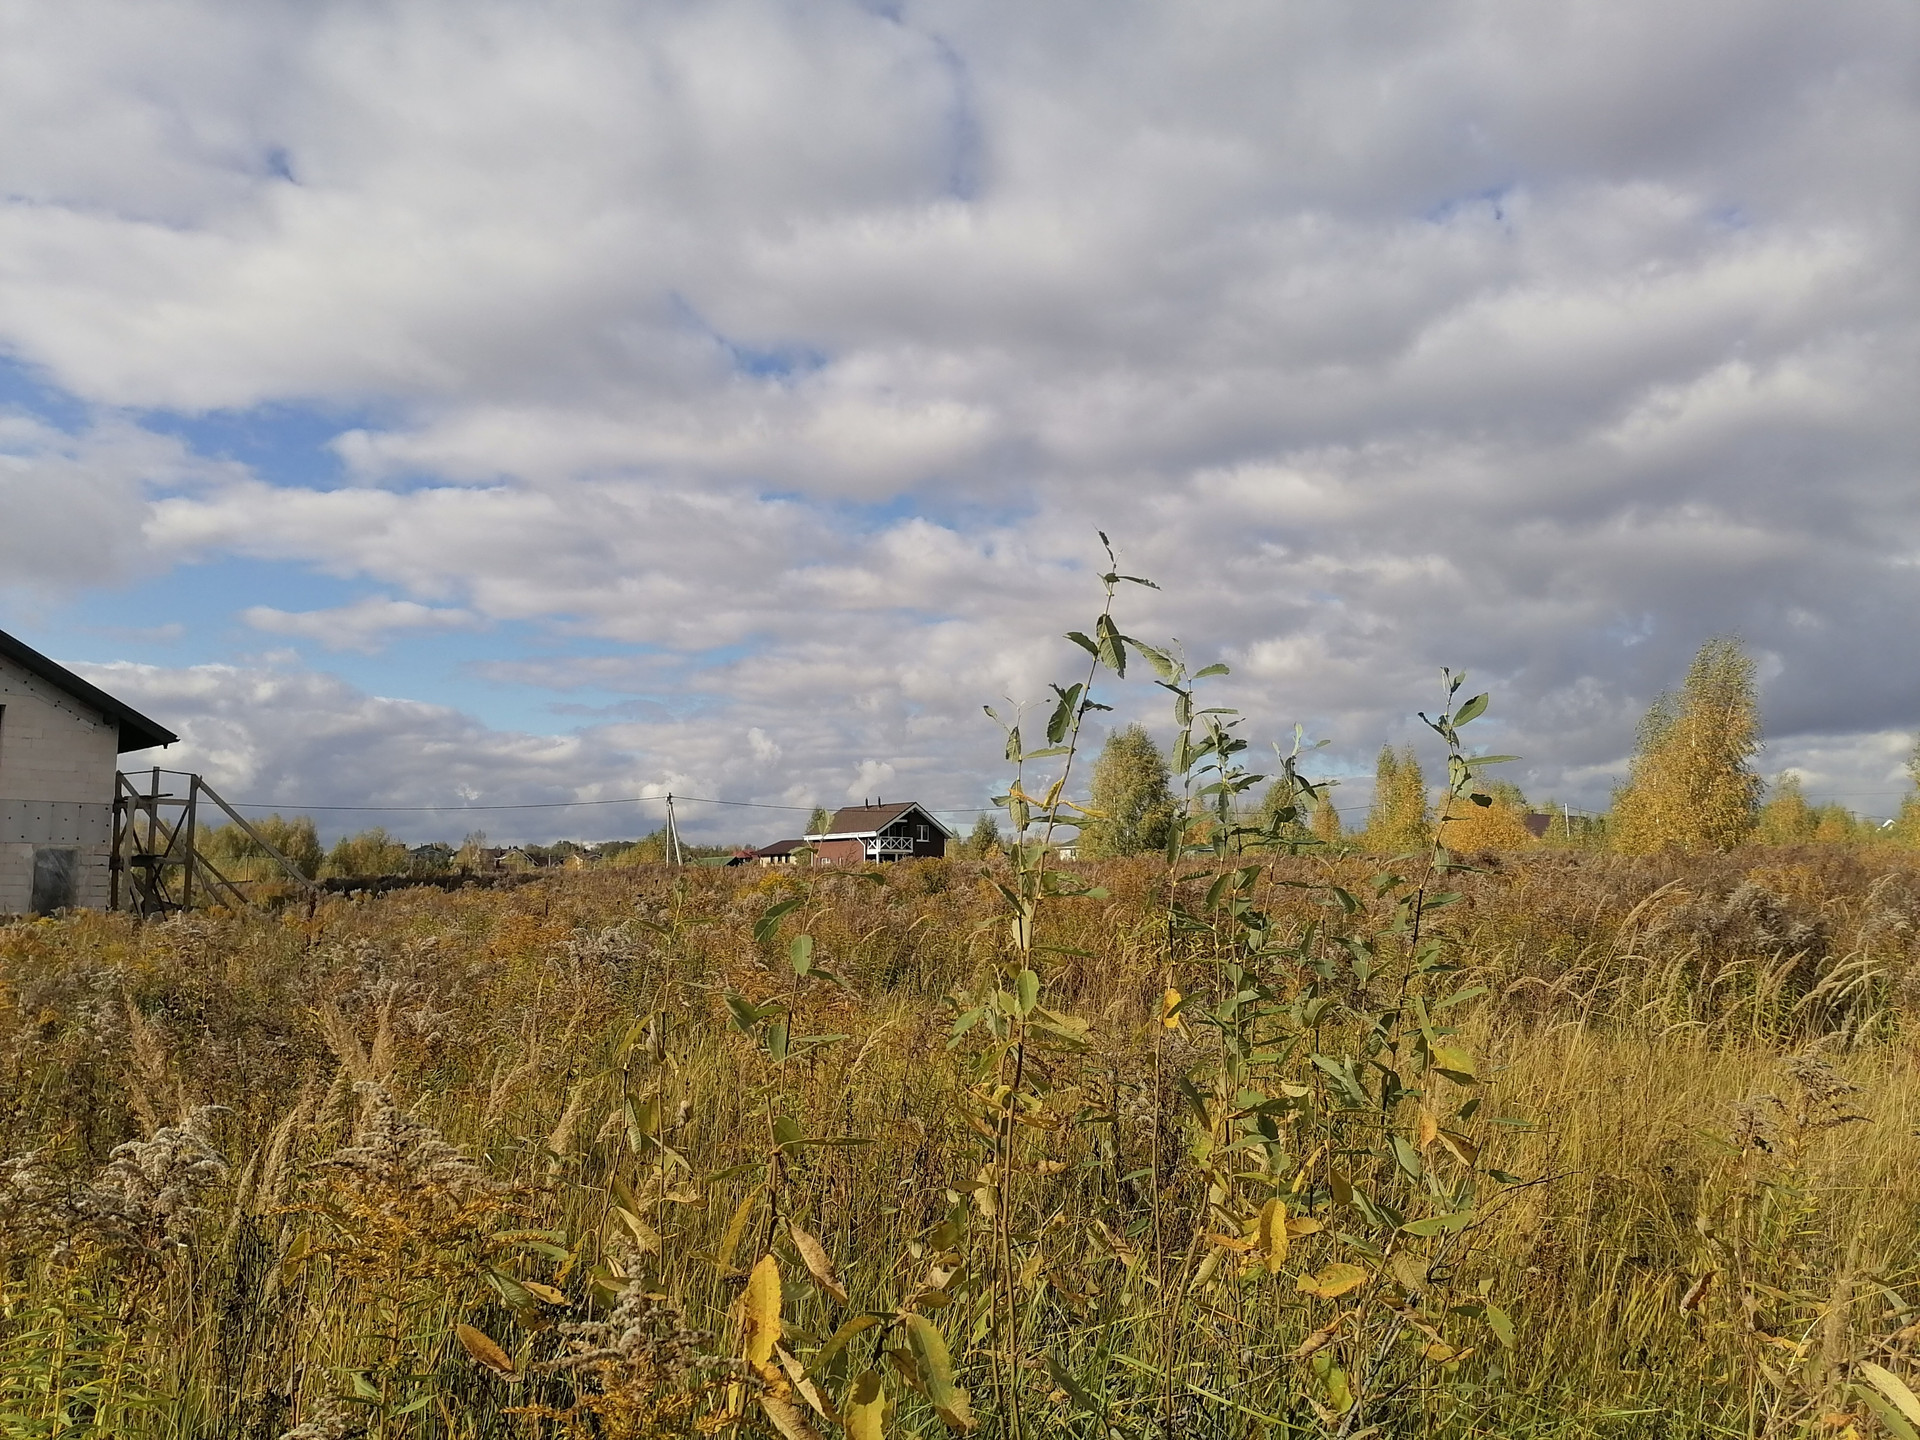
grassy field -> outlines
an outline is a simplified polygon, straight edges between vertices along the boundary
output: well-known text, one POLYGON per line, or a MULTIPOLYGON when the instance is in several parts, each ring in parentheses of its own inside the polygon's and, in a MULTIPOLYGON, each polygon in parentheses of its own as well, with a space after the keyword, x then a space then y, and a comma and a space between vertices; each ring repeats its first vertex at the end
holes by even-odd
POLYGON ((570 872, 510 891, 406 893, 145 924, 94 914, 0 928, 0 1434, 250 1437, 756 1434, 1700 1436, 1898 1434, 1920 1337, 1919 864, 1897 852, 1827 846, 1678 861, 1542 853, 1427 884, 1374 881, 1366 861, 1278 856, 1177 885, 1159 860, 1081 867, 1095 894, 1050 898, 1018 974, 1007 969, 1006 901, 979 863, 917 861, 875 875, 646 869, 570 872))

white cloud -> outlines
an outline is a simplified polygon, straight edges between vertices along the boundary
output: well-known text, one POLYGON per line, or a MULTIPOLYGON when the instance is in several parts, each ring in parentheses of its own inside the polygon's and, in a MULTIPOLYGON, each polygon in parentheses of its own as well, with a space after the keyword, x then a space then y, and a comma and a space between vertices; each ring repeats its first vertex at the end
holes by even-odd
POLYGON ((115 585, 164 563, 146 550, 141 533, 143 510, 149 496, 212 478, 224 468, 199 459, 180 443, 113 418, 69 432, 18 409, 0 411, 0 590, 70 595, 92 587, 115 585))
POLYGON ((263 632, 312 639, 331 651, 349 650, 372 653, 395 631, 474 629, 478 618, 469 610, 447 607, 438 608, 384 597, 368 597, 347 606, 315 611, 289 612, 265 606, 251 606, 240 612, 243 622, 263 632))
POLYGON ((672 747, 674 772, 813 797, 927 784, 952 803, 983 792, 994 746, 974 723, 979 701, 1035 693, 1071 655, 1055 637, 1087 619, 1092 530, 1105 527, 1166 591, 1125 596, 1129 627, 1234 659, 1233 699, 1269 734, 1307 719, 1353 764, 1406 728, 1438 663, 1466 664, 1495 684, 1502 746, 1530 754, 1529 782, 1599 801, 1641 709, 1707 634, 1736 629, 1778 662, 1767 692, 1775 732, 1838 754, 1821 774, 1877 773, 1884 736, 1920 724, 1920 684, 1900 665, 1920 543, 1917 106, 1909 72, 1920 20, 1897 0, 1609 5, 1450 0, 1422 8, 904 5, 521 6, 512 4, 75 4, 18 20, 0 64, 0 126, 32 138, 0 161, 0 343, 92 408, 79 438, 23 418, 18 457, 0 456, 0 560, 13 584, 82 586, 178 561, 245 556, 339 577, 381 598, 297 613, 233 598, 249 625, 349 650, 460 628, 538 630, 640 652, 563 659, 502 646, 486 672, 601 710, 607 746, 672 747), (217 467, 135 426, 126 406, 188 413, 307 401, 343 409, 338 486, 217 467))

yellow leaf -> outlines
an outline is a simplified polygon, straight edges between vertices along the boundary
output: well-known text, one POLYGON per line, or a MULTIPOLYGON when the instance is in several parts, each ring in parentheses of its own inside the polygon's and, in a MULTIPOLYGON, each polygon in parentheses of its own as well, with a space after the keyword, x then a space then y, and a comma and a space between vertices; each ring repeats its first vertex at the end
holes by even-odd
POLYGON ((886 1399, 880 1375, 869 1369, 858 1377, 841 1406, 842 1421, 849 1440, 884 1440, 884 1425, 886 1399))
POLYGON ((809 1273, 818 1284, 842 1306, 848 1302, 848 1293, 835 1275, 829 1257, 818 1239, 789 1218, 789 1230, 795 1246, 809 1273))
POLYGON ((1304 1274, 1296 1278, 1296 1289, 1324 1299, 1334 1298, 1359 1288, 1368 1281, 1368 1272, 1358 1266, 1344 1262, 1336 1262, 1326 1266, 1316 1274, 1304 1274))
POLYGON ((1287 1208, 1284 1201, 1276 1196, 1267 1201, 1260 1213, 1256 1229, 1256 1243, 1270 1273, 1277 1275, 1288 1254, 1287 1208))
POLYGON ((782 1347, 775 1346, 775 1355, 793 1387, 822 1418, 829 1419, 833 1418, 817 1388, 807 1376, 804 1369, 797 1360, 782 1347))
POLYGON ((1294 1239, 1320 1232, 1324 1227, 1319 1220, 1310 1216, 1300 1216, 1287 1219, 1286 1226, 1288 1235, 1294 1239))
POLYGON ((1175 1010, 1183 998, 1180 992, 1170 985, 1164 990, 1163 1001, 1163 1024, 1165 1029, 1174 1030, 1181 1026, 1182 1020, 1175 1010))
MULTIPOLYGON (((1224 1252, 1221 1248, 1212 1248, 1203 1258, 1195 1273, 1193 1283, 1197 1286, 1205 1286, 1218 1271, 1224 1252)), ((1217 1240, 1222 1237, 1208 1237, 1217 1240)))
POLYGON ((661 1249, 661 1236, 640 1216, 620 1205, 615 1205, 611 1209, 632 1235, 639 1252, 643 1254, 655 1254, 661 1249))
POLYGON ((539 1299, 551 1305, 563 1305, 568 1303, 566 1295, 559 1289, 542 1283, 530 1281, 521 1281, 522 1287, 539 1299))
POLYGON ((294 1242, 280 1266, 280 1278, 283 1285, 291 1283, 299 1267, 322 1248, 310 1232, 302 1235, 294 1242))
POLYGON ((819 1440, 818 1436, 807 1421, 806 1416, 785 1397, 769 1393, 759 1395, 760 1406, 778 1432, 789 1440, 819 1440))
POLYGON ((482 1331, 465 1324, 457 1324, 455 1330, 456 1338, 474 1361, 507 1380, 516 1381, 520 1378, 511 1359, 499 1345, 482 1331))
POLYGON ((715 1254, 716 1267, 723 1273, 732 1273, 732 1260, 752 1213, 760 1198, 760 1191, 754 1190, 744 1198, 731 1217, 715 1254))
POLYGON ((1293 1353, 1293 1358, 1297 1360, 1309 1359, 1333 1340, 1337 1332, 1337 1326, 1312 1331, 1293 1353))
POLYGON ((777 1259, 769 1253, 756 1264, 749 1278, 744 1297, 743 1315, 747 1331, 746 1354, 749 1361, 756 1366, 768 1364, 781 1333, 782 1287, 777 1259))
POLYGON ((1430 1147, 1439 1134, 1438 1122, 1431 1113, 1423 1110, 1419 1116, 1416 1144, 1422 1152, 1430 1147))
POLYGON ((1330 1164, 1328 1168, 1328 1186, 1330 1194, 1336 1204, 1345 1206, 1353 1204, 1353 1190, 1350 1178, 1343 1167, 1330 1164))
POLYGON ((1440 1130, 1437 1135, 1440 1142, 1461 1164, 1471 1167, 1476 1164, 1479 1151, 1476 1143, 1467 1137, 1455 1131, 1440 1130))

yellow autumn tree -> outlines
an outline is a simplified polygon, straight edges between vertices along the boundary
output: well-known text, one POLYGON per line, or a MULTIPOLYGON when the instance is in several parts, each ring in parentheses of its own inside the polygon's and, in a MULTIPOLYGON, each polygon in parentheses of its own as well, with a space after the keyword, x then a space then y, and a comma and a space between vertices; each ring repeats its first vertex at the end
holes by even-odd
POLYGON ((1327 847, 1339 846, 1344 837, 1343 825, 1338 812, 1332 802, 1332 788, 1330 784, 1321 790, 1313 808, 1309 821, 1309 828, 1314 837, 1327 847))
POLYGON ((1806 802, 1799 775, 1790 771, 1782 774, 1774 783, 1765 803, 1760 809, 1754 838, 1763 844, 1788 845, 1804 843, 1812 839, 1818 824, 1817 812, 1806 802))
POLYGON ((1666 850, 1687 852, 1728 850, 1748 838, 1756 826, 1763 784, 1750 765, 1761 744, 1754 665, 1737 639, 1722 637, 1708 641, 1695 657, 1679 695, 1661 695, 1642 722, 1628 781, 1615 794, 1610 830, 1614 848, 1627 854, 1651 854, 1666 850))
POLYGON ((1813 809, 1814 823, 1812 841, 1820 844, 1849 843, 1865 838, 1870 830, 1846 807, 1838 803, 1831 803, 1813 809))
POLYGON ((1377 854, 1393 855, 1422 849, 1432 842, 1432 820, 1423 772, 1411 745, 1396 752, 1391 746, 1383 746, 1377 761, 1375 791, 1362 840, 1367 849, 1377 854))
POLYGON ((1488 782, 1482 789, 1492 802, 1484 807, 1467 801, 1455 802, 1440 826, 1440 842, 1457 855, 1485 851, 1513 851, 1537 846, 1540 842, 1526 826, 1524 817, 1529 811, 1523 793, 1512 782, 1488 782))
POLYGON ((1906 770, 1914 788, 1903 800, 1900 810, 1888 830, 1888 839, 1911 848, 1920 848, 1920 738, 1917 738, 1906 765, 1906 770))

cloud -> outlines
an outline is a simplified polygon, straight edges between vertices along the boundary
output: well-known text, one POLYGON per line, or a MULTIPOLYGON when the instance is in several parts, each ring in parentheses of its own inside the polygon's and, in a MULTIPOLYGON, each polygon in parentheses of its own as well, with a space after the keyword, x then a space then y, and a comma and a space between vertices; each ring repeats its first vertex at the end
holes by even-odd
POLYGON ((19 409, 0 409, 0 589, 47 595, 72 595, 92 587, 116 585, 165 563, 148 551, 142 536, 142 510, 150 497, 212 477, 223 469, 195 455, 181 443, 112 417, 66 429, 19 409))
POLYGON ((475 614, 460 608, 439 608, 383 597, 369 597, 347 606, 318 611, 289 612, 265 606, 251 606, 241 612, 241 618, 249 626, 268 633, 313 639, 329 650, 377 651, 393 631, 472 629, 478 624, 475 614))
MULTIPOLYGON (((676 772, 813 799, 917 785, 953 805, 986 792, 997 747, 976 706, 1039 692, 1076 660, 1060 632, 1087 624, 1099 528, 1166 589, 1122 596, 1126 627, 1236 666, 1222 694, 1263 737, 1304 720, 1356 771, 1382 740, 1413 738, 1439 664, 1465 665, 1496 690, 1488 738, 1524 755, 1527 786, 1601 804, 1643 709, 1709 634, 1738 631, 1764 659, 1777 754, 1817 754, 1827 784, 1885 788, 1886 737, 1920 725, 1920 681, 1898 664, 1920 572, 1920 410, 1914 11, 1892 0, 1612 7, 1447 0, 1411 14, 1354 8, 869 5, 572 6, 563 14, 505 3, 167 5, 134 14, 83 0, 21 26, 0 65, 0 125, 39 139, 0 161, 0 345, 74 396, 86 429, 20 416, 0 551, 13 583, 73 589, 235 555, 330 577, 378 598, 295 612, 232 597, 250 626, 345 651, 422 645, 456 627, 499 638, 477 673, 569 706, 589 764, 645 753, 676 772), (334 479, 220 464, 153 429, 296 404, 338 414, 334 479)), ((1120 716, 1153 713, 1146 689, 1119 693, 1120 716)))
POLYGON ((980 805, 976 796, 956 795, 929 756, 903 764, 865 760, 853 771, 833 758, 833 716, 805 728, 801 756, 791 756, 762 729, 675 718, 594 725, 563 735, 494 728, 452 707, 375 695, 332 676, 291 662, 163 667, 122 663, 77 666, 86 678, 169 724, 182 737, 175 746, 138 755, 139 762, 202 773, 231 804, 313 812, 330 836, 381 823, 412 839, 457 837, 476 827, 499 839, 627 838, 659 826, 668 792, 677 794, 683 827, 697 839, 766 840, 792 833, 812 806, 888 785, 908 769, 934 804, 980 805), (750 796, 766 803, 758 807, 736 803, 750 796))

